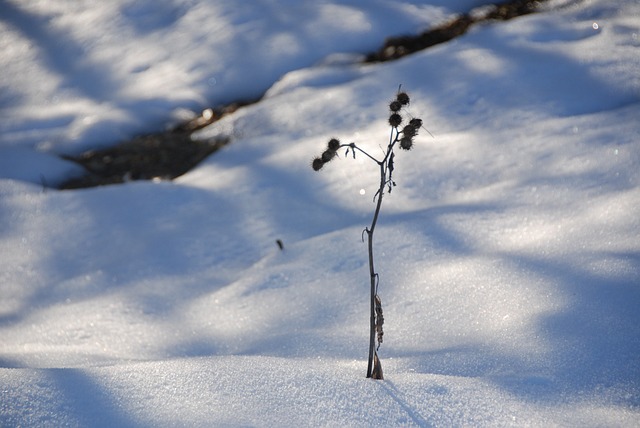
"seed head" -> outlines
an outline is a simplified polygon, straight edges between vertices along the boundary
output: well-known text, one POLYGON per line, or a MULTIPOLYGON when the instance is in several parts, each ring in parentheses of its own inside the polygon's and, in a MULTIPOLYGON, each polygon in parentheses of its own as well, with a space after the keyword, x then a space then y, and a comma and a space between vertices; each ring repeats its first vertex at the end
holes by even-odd
POLYGON ((417 130, 413 125, 409 124, 404 127, 402 132, 404 137, 412 138, 413 137, 417 134, 417 130))
POLYGON ((327 150, 336 151, 340 148, 340 142, 339 140, 335 138, 331 138, 328 143, 327 148, 327 150))
POLYGON ((395 100, 390 103, 389 107, 392 112, 397 112, 402 108, 402 104, 399 101, 395 100))
POLYGON ((394 113, 390 115, 389 119, 389 123, 392 127, 397 128, 402 122, 402 117, 401 115, 397 113, 394 113))
POLYGON ((314 158, 312 162, 312 167, 314 171, 319 171, 323 166, 325 162, 320 158, 318 157, 316 158, 314 158))
POLYGON ((332 160, 336 155, 336 151, 331 150, 327 149, 329 150, 324 151, 321 156, 321 160, 325 163, 326 163, 332 160))
POLYGON ((405 150, 411 150, 413 143, 412 138, 408 137, 403 137, 400 141, 400 147, 405 150))
POLYGON ((397 95, 397 101, 402 105, 407 105, 410 103, 410 99, 407 93, 405 92, 399 92, 397 95))
POLYGON ((418 118, 414 118, 410 120, 410 125, 414 126, 417 130, 418 129, 422 127, 422 120, 418 118))

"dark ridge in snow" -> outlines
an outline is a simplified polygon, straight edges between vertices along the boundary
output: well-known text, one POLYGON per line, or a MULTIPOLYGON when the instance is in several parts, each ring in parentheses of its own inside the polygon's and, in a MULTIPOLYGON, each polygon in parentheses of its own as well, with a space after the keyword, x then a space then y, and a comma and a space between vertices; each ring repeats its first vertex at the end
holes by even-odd
POLYGON ((376 52, 367 55, 365 62, 369 63, 378 62, 383 62, 398 59, 405 56, 451 40, 464 34, 475 24, 493 20, 504 21, 536 12, 538 6, 546 0, 533 1, 527 0, 516 0, 479 7, 440 26, 425 31, 418 35, 408 35, 388 38, 382 48, 376 52))
POLYGON ((170 132, 138 137, 111 148, 86 152, 76 157, 64 157, 83 166, 89 172, 85 176, 69 180, 60 185, 61 190, 93 187, 111 184, 120 184, 128 181, 157 179, 170 180, 186 173, 208 156, 230 142, 230 138, 222 136, 218 138, 205 141, 191 140, 189 132, 170 132))
POLYGON ((70 179, 60 185, 58 189, 65 190, 94 187, 112 184, 120 184, 128 181, 157 179, 170 180, 185 174, 207 157, 229 143, 232 138, 222 135, 204 140, 195 140, 190 137, 192 133, 213 123, 243 106, 257 101, 235 103, 213 109, 206 109, 199 116, 178 125, 171 130, 137 137, 110 148, 88 151, 76 156, 64 156, 62 158, 78 163, 89 172, 84 176, 70 179))

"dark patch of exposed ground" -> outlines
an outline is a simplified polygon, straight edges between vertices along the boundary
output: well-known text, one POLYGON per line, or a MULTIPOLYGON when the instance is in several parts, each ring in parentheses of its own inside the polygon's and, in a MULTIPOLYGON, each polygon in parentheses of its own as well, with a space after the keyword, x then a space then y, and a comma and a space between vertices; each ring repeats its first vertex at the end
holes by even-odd
POLYGON ((75 189, 122 183, 134 180, 147 180, 154 179, 171 180, 187 172, 200 162, 223 146, 229 143, 230 138, 223 136, 207 141, 198 141, 190 139, 190 134, 183 133, 168 132, 137 137, 107 149, 87 151, 76 157, 64 156, 65 159, 73 161, 83 166, 87 172, 84 176, 68 180, 61 185, 59 189, 75 189))
POLYGON ((60 189, 75 189, 122 183, 134 180, 148 180, 155 179, 170 180, 186 173, 211 154, 223 147, 231 141, 230 136, 222 135, 206 140, 196 140, 191 138, 192 133, 203 128, 227 115, 232 113, 242 106, 253 102, 231 104, 220 108, 205 110, 202 114, 167 131, 140 136, 108 148, 88 151, 76 156, 63 156, 64 159, 79 163, 87 172, 84 176, 68 180, 60 185, 60 189))
MULTIPOLYGON (((191 138, 192 133, 218 120, 242 107, 259 101, 259 99, 249 102, 239 102, 212 109, 208 109, 201 115, 170 130, 137 137, 110 148, 88 151, 78 156, 64 156, 65 159, 78 163, 86 169, 87 174, 82 177, 72 179, 62 184, 59 189, 74 189, 121 183, 132 180, 173 179, 189 171, 207 157, 231 141, 231 136, 221 136, 208 140, 195 140, 191 138)), ((540 4, 547 0, 513 0, 481 7, 459 16, 443 24, 425 31, 417 35, 410 35, 388 38, 379 50, 368 55, 364 61, 369 63, 394 60, 451 40, 464 34, 475 24, 491 21, 503 21, 536 12, 540 4)))
POLYGON ((380 62, 398 59, 405 56, 451 40, 464 34, 475 24, 491 21, 504 21, 536 12, 541 3, 548 0, 514 0, 488 5, 474 9, 468 13, 459 16, 434 28, 429 29, 417 35, 410 35, 388 38, 381 49, 366 56, 365 62, 380 62))

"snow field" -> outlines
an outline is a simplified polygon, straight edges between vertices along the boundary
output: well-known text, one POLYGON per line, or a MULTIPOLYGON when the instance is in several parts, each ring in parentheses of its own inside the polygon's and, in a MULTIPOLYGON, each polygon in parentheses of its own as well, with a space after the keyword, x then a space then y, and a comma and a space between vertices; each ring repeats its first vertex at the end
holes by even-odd
POLYGON ((16 49, 3 56, 4 86, 15 88, 0 98, 1 126, 0 165, 0 426, 635 426, 640 418, 640 335, 639 160, 638 4, 602 0, 567 4, 557 10, 478 27, 457 40, 391 63, 358 65, 351 54, 377 46, 369 35, 409 31, 468 6, 464 1, 451 6, 422 2, 377 2, 357 7, 352 2, 296 3, 298 20, 283 11, 288 1, 235 9, 232 3, 172 2, 153 9, 150 2, 95 4, 2 3, 10 18, 0 21, 4 43, 16 49), (174 182, 134 182, 119 186, 60 192, 42 187, 75 172, 51 154, 115 141, 115 134, 129 134, 208 100, 258 95, 266 90, 265 98, 198 133, 197 138, 226 133, 235 141, 174 182), (385 317, 385 341, 380 350, 386 381, 364 380, 368 339, 368 266, 361 231, 369 224, 377 181, 375 165, 363 157, 336 159, 315 174, 308 165, 331 137, 355 142, 375 155, 388 139, 387 104, 401 83, 412 97, 409 112, 425 121, 413 151, 396 153, 395 190, 386 196, 375 237, 376 262, 385 317), (74 45, 36 43, 64 30, 74 45), (37 23, 29 36, 20 22, 37 23), (78 64, 67 64, 84 45, 78 64))

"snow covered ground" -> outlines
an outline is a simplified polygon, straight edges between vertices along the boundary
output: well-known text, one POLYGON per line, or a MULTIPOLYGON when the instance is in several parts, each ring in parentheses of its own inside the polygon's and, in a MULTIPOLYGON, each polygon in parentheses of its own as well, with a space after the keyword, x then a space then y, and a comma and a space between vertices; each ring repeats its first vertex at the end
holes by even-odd
POLYGON ((638 426, 640 422, 640 217, 640 5, 634 0, 551 1, 547 12, 475 27, 461 38, 394 62, 359 66, 357 57, 380 46, 386 36, 419 31, 481 1, 247 1, 150 1, 0 1, 0 426, 638 426), (64 192, 41 187, 80 172, 55 155, 111 144, 140 132, 149 132, 215 103, 257 97, 266 92, 264 99, 199 132, 197 137, 230 134, 234 142, 176 181, 143 182, 64 192), (396 154, 395 190, 385 197, 374 243, 385 317, 385 342, 380 349, 385 381, 365 380, 368 339, 368 273, 366 248, 360 237, 372 214, 377 170, 366 158, 336 160, 315 173, 309 164, 332 136, 376 152, 388 140, 387 106, 400 84, 412 95, 411 114, 422 118, 433 137, 422 131, 412 152, 396 154))

